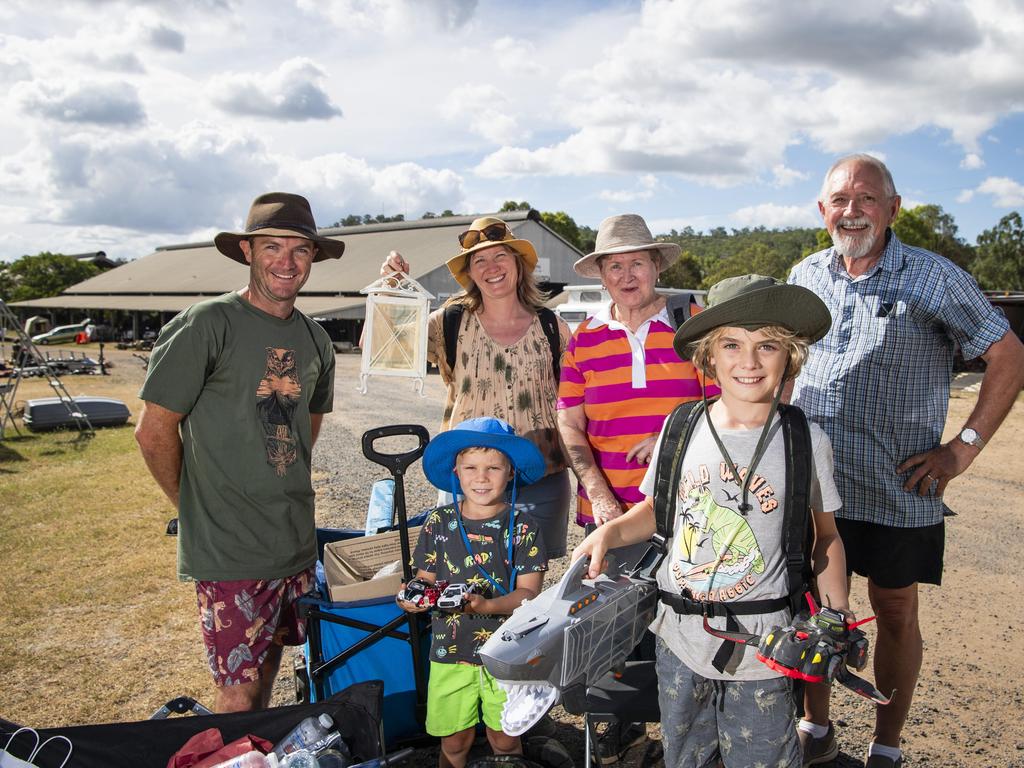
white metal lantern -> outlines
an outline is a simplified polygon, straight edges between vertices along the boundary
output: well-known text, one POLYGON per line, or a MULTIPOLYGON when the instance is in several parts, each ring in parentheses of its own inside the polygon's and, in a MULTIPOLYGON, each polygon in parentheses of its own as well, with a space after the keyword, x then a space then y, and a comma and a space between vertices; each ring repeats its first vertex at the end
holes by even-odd
POLYGON ((409 377, 415 379, 414 386, 422 397, 423 379, 426 375, 427 325, 430 302, 434 297, 415 280, 404 273, 400 272, 380 279, 360 291, 367 296, 362 345, 361 372, 359 390, 365 395, 367 391, 367 380, 370 375, 409 377))

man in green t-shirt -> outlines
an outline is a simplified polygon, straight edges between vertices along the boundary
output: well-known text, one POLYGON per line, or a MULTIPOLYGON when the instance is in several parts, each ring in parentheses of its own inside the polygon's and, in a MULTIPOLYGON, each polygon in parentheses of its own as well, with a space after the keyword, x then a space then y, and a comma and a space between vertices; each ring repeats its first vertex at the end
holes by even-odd
POLYGON ((220 713, 267 707, 284 646, 304 642, 305 625, 295 614, 294 602, 311 588, 317 555, 310 456, 323 416, 333 407, 334 351, 325 331, 293 306, 314 262, 342 256, 344 243, 319 236, 307 199, 288 193, 267 193, 254 200, 243 233, 222 232, 214 239, 219 252, 249 267, 249 284, 239 291, 193 305, 162 328, 140 396, 144 402, 135 435, 152 475, 179 511, 178 577, 195 581, 204 642, 217 689, 215 707, 220 713))

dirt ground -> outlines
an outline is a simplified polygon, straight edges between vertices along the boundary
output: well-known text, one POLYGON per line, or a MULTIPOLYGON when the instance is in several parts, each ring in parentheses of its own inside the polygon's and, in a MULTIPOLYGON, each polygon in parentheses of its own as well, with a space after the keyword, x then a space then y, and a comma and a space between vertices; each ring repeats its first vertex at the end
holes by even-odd
MULTIPOLYGON (((1006 423, 965 476, 951 483, 946 502, 958 515, 947 520, 946 563, 943 587, 922 587, 920 598, 925 647, 924 665, 903 742, 907 766, 1024 767, 1024 677, 1020 661, 1024 656, 1024 613, 1016 600, 1024 585, 1018 564, 1024 557, 1024 453, 1020 436, 1024 430, 1024 409, 1019 401, 1006 423)), ((422 398, 414 393, 411 382, 403 379, 370 379, 368 395, 357 393, 359 356, 339 354, 335 412, 327 416, 314 455, 314 479, 318 492, 318 524, 362 527, 370 484, 388 473, 361 456, 360 437, 365 430, 388 424, 421 423, 434 433, 441 416, 442 388, 437 375, 428 377, 422 398)), ((862 765, 873 721, 872 705, 839 688, 832 698, 842 755, 834 764, 843 768, 862 765)), ((174 642, 189 644, 189 651, 174 661, 202 666, 198 635, 186 598, 177 602, 166 624, 174 626, 174 642)), ((142 381, 143 366, 128 353, 106 350, 118 367, 112 381, 126 400, 142 381)), ((557 738, 582 765, 583 748, 579 720, 556 708, 553 712, 557 738)), ((976 401, 976 387, 960 388, 951 396, 947 440, 960 427, 976 401)), ((407 479, 407 498, 410 512, 430 506, 434 493, 415 466, 407 479)), ((273 699, 277 705, 292 701, 293 691, 287 658, 273 699)), ((651 749, 638 746, 620 764, 628 766, 660 765, 651 749)), ((859 616, 870 615, 863 580, 854 580, 853 605, 859 616)), ((410 446, 398 440, 379 443, 378 449, 397 451, 410 446)), ((553 564, 552 580, 564 570, 565 561, 553 564)), ((430 752, 423 752, 416 764, 432 764, 430 752)), ((659 730, 652 724, 648 732, 656 738, 659 730)), ((86 673, 65 668, 67 676, 86 673)), ((570 525, 570 535, 579 538, 574 525, 570 525)), ((137 400, 128 404, 137 414, 137 400)))

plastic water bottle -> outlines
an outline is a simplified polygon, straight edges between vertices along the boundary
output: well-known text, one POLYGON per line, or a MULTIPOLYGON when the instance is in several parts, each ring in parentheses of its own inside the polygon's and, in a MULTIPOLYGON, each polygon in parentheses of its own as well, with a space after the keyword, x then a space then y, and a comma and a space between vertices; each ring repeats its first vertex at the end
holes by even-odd
POLYGON ((372 485, 365 526, 365 534, 369 536, 377 533, 378 529, 391 526, 393 518, 394 492, 394 479, 384 479, 376 482, 372 485))
POLYGON ((304 749, 308 750, 317 742, 325 739, 329 735, 334 723, 331 717, 325 713, 316 718, 308 717, 304 719, 281 741, 274 747, 273 754, 282 759, 294 752, 304 749))
POLYGON ((251 751, 247 753, 217 764, 210 768, 279 768, 279 763, 278 758, 273 754, 264 755, 257 751, 251 751))
POLYGON ((334 748, 329 748, 317 753, 316 757, 319 764, 319 768, 348 768, 351 764, 351 757, 348 752, 346 747, 344 751, 334 748))
POLYGON ((319 763, 316 757, 308 750, 302 748, 291 753, 285 758, 281 764, 281 768, 319 768, 319 763))

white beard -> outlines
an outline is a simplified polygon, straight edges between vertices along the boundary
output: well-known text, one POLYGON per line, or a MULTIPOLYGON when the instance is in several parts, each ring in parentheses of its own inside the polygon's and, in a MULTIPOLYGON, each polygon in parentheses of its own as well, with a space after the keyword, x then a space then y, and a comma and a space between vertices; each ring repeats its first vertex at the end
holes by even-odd
POLYGON ((859 220, 842 220, 836 224, 835 232, 831 234, 834 247, 839 254, 845 258, 855 260, 866 257, 873 248, 876 240, 876 229, 869 221, 859 220), (842 226, 867 224, 868 228, 855 235, 843 234, 842 226))

